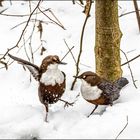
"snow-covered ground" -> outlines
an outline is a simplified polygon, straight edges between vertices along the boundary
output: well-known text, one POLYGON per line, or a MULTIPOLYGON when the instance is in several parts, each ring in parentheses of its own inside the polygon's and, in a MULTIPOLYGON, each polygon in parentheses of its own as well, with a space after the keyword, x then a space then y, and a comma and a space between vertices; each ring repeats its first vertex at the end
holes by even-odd
MULTIPOLYGON (((139 110, 140 102, 140 87, 139 58, 130 64, 135 80, 137 80, 136 84, 138 88, 136 89, 133 84, 128 66, 126 65, 122 67, 124 77, 128 78, 130 83, 121 91, 121 96, 115 103, 113 106, 99 106, 93 115, 88 118, 86 117, 92 110, 94 106, 83 99, 81 95, 77 97, 80 92, 80 81, 77 82, 74 90, 70 91, 71 84, 73 80, 73 75, 75 75, 75 63, 70 53, 65 57, 64 61, 68 63, 66 66, 60 66, 60 69, 66 73, 67 77, 67 88, 62 98, 70 102, 76 101, 73 107, 64 108, 64 103, 59 102, 49 107, 48 122, 44 122, 45 116, 45 107, 39 102, 38 95, 38 83, 33 78, 30 83, 30 75, 29 71, 25 71, 22 66, 15 62, 11 65, 10 65, 8 70, 2 69, 0 71, 0 138, 47 138, 45 139, 54 138, 81 138, 79 139, 87 138, 114 139, 124 127, 126 125, 128 116, 128 124, 126 128, 119 137, 120 138, 131 139, 140 138, 140 108, 139 110)), ((67 30, 64 30, 58 26, 50 23, 47 25, 43 23, 43 30, 42 39, 46 41, 44 44, 46 51, 43 56, 40 56, 40 50, 34 54, 34 60, 35 64, 40 65, 41 61, 46 55, 53 54, 57 54, 61 58, 67 53, 68 49, 64 42, 64 38, 70 47, 75 46, 72 51, 76 59, 78 54, 81 30, 85 16, 82 12, 83 8, 77 4, 73 5, 71 1, 44 1, 41 6, 45 8, 51 8, 55 14, 67 30)), ((122 31, 123 35, 121 42, 121 49, 126 52, 129 59, 133 58, 140 53, 139 45, 140 43, 140 37, 135 14, 130 14, 123 17, 119 18, 121 31, 122 31)), ((11 28, 22 22, 26 21, 29 17, 12 17, 0 15, 0 39, 1 43, 0 50, 0 54, 3 54, 7 49, 12 47, 16 44, 25 25, 25 23, 11 30, 11 28)), ((83 46, 83 51, 81 59, 80 70, 81 73, 88 70, 95 71, 94 48, 95 28, 94 2, 91 11, 91 16, 88 21, 86 28, 83 46)), ((7 0, 0 9, 9 8, 5 13, 12 14, 29 14, 29 2, 14 1, 12 7, 7 0)), ((133 2, 129 1, 119 1, 119 14, 134 10, 133 2)), ((39 33, 37 28, 35 28, 35 32, 33 37, 32 46, 34 52, 40 44, 39 33)), ((26 54, 23 46, 21 49, 17 48, 11 51, 10 53, 27 60, 26 54)), ((32 23, 29 24, 25 38, 26 40, 32 31, 32 23)), ((37 16, 39 20, 49 21, 46 17, 41 14, 37 16)), ((26 46, 29 57, 32 58, 28 47, 29 41, 26 46)), ((127 61, 121 52, 122 63, 127 61)), ((36 2, 34 1, 32 6, 35 6, 36 2)), ((22 45, 23 42, 19 44, 22 45)))

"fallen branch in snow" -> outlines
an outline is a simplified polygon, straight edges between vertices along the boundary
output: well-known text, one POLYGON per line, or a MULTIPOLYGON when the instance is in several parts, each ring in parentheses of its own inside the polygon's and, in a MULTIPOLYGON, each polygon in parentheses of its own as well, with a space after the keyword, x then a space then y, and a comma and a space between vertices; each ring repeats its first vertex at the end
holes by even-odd
POLYGON ((126 62, 120 65, 123 66, 131 62, 139 57, 140 57, 140 55, 137 55, 137 56, 126 62))
POLYGON ((120 49, 121 51, 124 55, 127 61, 128 67, 129 68, 132 79, 133 83, 135 87, 136 89, 137 87, 135 83, 136 81, 135 82, 134 77, 130 66, 129 61, 125 52, 120 49))
MULTIPOLYGON (((39 6, 42 0, 39 0, 36 6, 32 12, 31 12, 26 24, 24 28, 25 29, 23 29, 18 41, 17 41, 16 45, 10 48, 8 48, 6 52, 4 53, 6 54, 2 54, 4 55, 0 58, 0 62, 1 64, 1 60, 3 62, 2 60, 6 58, 4 57, 12 50, 19 47, 20 46, 18 46, 25 32, 25 31, 27 28, 31 18, 34 13, 39 6)), ((2 63, 2 64, 3 64, 4 63, 2 63)))
POLYGON ((92 0, 87 0, 88 4, 88 8, 86 9, 89 11, 86 11, 86 16, 82 29, 80 41, 80 48, 79 53, 76 64, 76 73, 73 83, 72 81, 71 89, 72 91, 77 80, 76 76, 77 77, 79 73, 79 72, 80 57, 81 57, 83 45, 83 40, 85 28, 86 24, 90 14, 91 4, 92 6, 92 0))
POLYGON ((126 121, 127 121, 125 126, 124 127, 119 133, 115 139, 115 140, 119 139, 118 138, 126 128, 128 125, 128 116, 126 116, 126 121))

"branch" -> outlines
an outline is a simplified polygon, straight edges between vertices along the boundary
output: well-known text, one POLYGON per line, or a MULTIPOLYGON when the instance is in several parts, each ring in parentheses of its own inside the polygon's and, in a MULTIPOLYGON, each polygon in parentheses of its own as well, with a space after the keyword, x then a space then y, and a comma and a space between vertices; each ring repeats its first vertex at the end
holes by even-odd
POLYGON ((38 7, 39 11, 44 15, 50 20, 59 26, 63 29, 66 30, 64 26, 63 25, 58 23, 52 19, 46 14, 38 7))
POLYGON ((129 14, 134 13, 137 11, 140 11, 140 10, 134 10, 136 11, 131 11, 120 15, 119 17, 122 17, 129 14))
POLYGON ((119 133, 115 139, 115 140, 119 139, 118 138, 126 128, 128 125, 128 116, 126 116, 126 121, 127 121, 125 126, 124 127, 119 133))
POLYGON ((4 55, 0 58, 0 62, 2 59, 5 59, 5 57, 9 52, 10 51, 17 47, 18 47, 19 44, 22 38, 29 23, 32 16, 37 8, 39 7, 40 3, 42 0, 39 0, 38 4, 36 6, 32 12, 31 13, 24 28, 20 36, 20 37, 15 46, 11 47, 10 49, 8 48, 4 55))
MULTIPOLYGON (((4 10, 0 12, 0 16, 5 16, 18 17, 23 17, 30 16, 30 14, 19 15, 15 14, 5 14, 2 12, 6 12, 4 11, 8 9, 4 9, 4 10)), ((42 11, 45 12, 49 10, 50 8, 46 9, 42 11)), ((37 12, 37 14, 40 14, 42 12, 37 12)), ((33 13, 33 15, 34 15, 34 14, 33 13)))
POLYGON ((62 57, 61 61, 64 60, 64 59, 67 55, 70 51, 71 53, 71 51, 74 47, 73 45, 72 49, 71 47, 68 52, 62 57))
MULTIPOLYGON (((69 50, 75 63, 76 65, 76 60, 74 56, 67 43, 65 39, 64 38, 64 42, 69 50)), ((74 46, 73 45, 73 47, 74 47, 74 46)))
POLYGON ((136 85, 135 82, 132 71, 130 65, 128 61, 129 61, 126 54, 125 53, 125 52, 120 49, 124 55, 126 59, 128 64, 128 68, 129 68, 132 79, 133 83, 135 87, 136 89, 137 87, 136 85))
POLYGON ((131 62, 139 57, 140 57, 140 55, 137 56, 126 62, 120 65, 123 66, 131 62))
POLYGON ((84 33, 87 21, 88 20, 91 7, 92 3, 92 0, 88 0, 86 1, 90 3, 87 4, 89 4, 88 11, 86 11, 86 16, 82 29, 80 41, 80 48, 78 58, 76 63, 76 77, 75 76, 74 80, 72 84, 71 89, 72 91, 77 80, 77 78, 76 78, 78 76, 79 72, 79 66, 81 54, 82 54, 83 42, 84 33))

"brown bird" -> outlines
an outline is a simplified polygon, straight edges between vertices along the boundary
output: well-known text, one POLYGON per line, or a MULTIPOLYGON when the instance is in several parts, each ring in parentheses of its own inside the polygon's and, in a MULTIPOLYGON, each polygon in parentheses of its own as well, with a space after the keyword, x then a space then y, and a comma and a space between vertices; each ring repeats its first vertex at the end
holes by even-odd
POLYGON ((120 78, 114 82, 110 82, 100 77, 95 73, 90 71, 87 71, 78 76, 73 76, 82 80, 81 91, 81 93, 84 99, 89 102, 95 105, 95 107, 88 117, 95 111, 99 104, 100 105, 113 105, 113 101, 117 100, 118 99, 120 95, 120 91, 123 87, 129 83, 127 79, 123 77, 120 78))
POLYGON ((59 100, 64 102, 65 104, 65 106, 64 107, 69 105, 73 105, 73 103, 70 103, 61 99, 61 97, 65 91, 66 83, 66 76, 64 72, 59 70, 58 67, 59 64, 67 64, 65 63, 60 61, 59 57, 56 55, 50 55, 46 57, 42 60, 42 63, 39 68, 38 66, 20 58, 13 56, 10 54, 8 54, 10 58, 11 58, 21 64, 28 68, 28 69, 31 73, 34 78, 39 82, 39 86, 38 91, 39 98, 42 104, 44 104, 46 109, 46 122, 47 120, 48 108, 48 104, 53 104, 57 102, 59 100))

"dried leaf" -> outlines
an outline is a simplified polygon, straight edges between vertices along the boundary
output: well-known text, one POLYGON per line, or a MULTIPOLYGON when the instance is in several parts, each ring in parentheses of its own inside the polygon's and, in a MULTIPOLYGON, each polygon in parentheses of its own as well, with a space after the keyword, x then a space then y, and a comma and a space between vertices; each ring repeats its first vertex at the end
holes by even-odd
POLYGON ((41 50, 40 56, 41 54, 42 56, 45 50, 46 52, 46 48, 42 47, 41 50))
POLYGON ((39 21, 39 23, 37 27, 38 27, 38 31, 40 32, 40 40, 42 38, 42 34, 43 30, 42 21, 39 21))
POLYGON ((91 3, 91 0, 86 0, 86 4, 83 12, 84 13, 88 16, 90 16, 89 11, 91 3))

